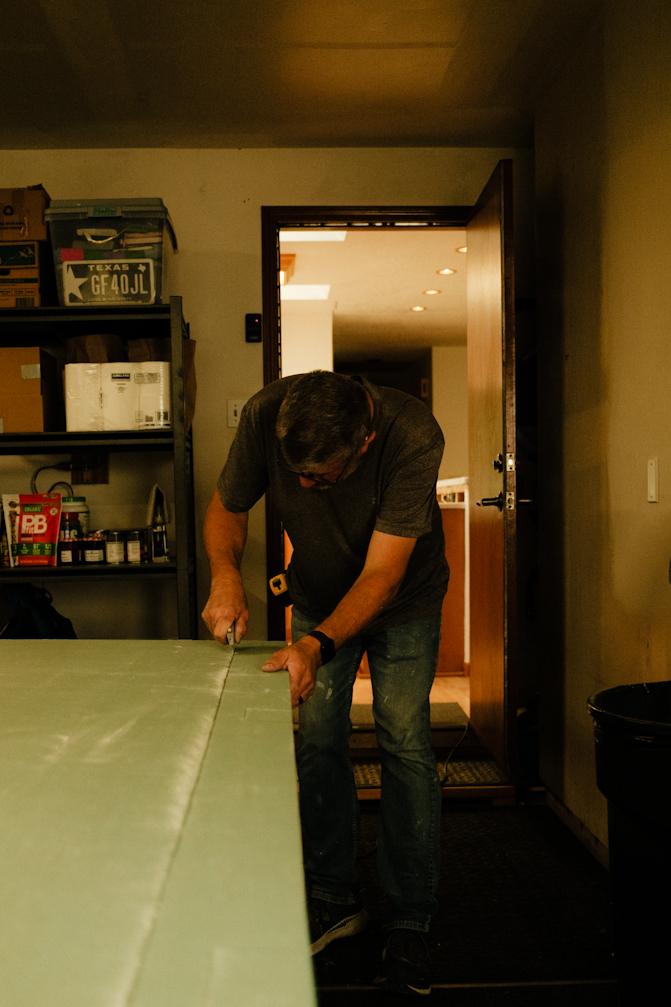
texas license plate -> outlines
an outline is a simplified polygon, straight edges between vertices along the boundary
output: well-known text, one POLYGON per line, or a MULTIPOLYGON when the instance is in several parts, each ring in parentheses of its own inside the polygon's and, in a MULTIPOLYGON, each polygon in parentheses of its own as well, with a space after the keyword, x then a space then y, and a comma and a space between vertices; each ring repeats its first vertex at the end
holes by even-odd
POLYGON ((156 296, 154 271, 155 263, 150 259, 135 259, 129 260, 115 259, 113 260, 99 260, 67 261, 62 264, 63 296, 65 305, 89 304, 94 303, 106 304, 110 303, 153 304, 156 296))

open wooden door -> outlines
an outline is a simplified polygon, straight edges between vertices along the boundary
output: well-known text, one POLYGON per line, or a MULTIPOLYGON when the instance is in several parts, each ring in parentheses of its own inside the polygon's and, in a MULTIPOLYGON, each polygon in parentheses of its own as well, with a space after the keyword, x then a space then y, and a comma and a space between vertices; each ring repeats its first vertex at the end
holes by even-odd
POLYGON ((516 409, 514 287, 512 232, 512 162, 501 161, 492 175, 475 207, 468 228, 468 312, 467 345, 468 371, 471 594, 471 722, 479 737, 506 773, 514 775, 515 760, 512 750, 516 701, 516 549, 517 517, 516 480, 516 409))

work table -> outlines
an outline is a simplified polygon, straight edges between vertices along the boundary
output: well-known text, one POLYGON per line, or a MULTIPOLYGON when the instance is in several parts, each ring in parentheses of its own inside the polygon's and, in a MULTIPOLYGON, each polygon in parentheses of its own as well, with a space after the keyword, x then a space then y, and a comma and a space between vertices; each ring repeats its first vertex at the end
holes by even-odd
POLYGON ((16 1007, 214 1007, 227 1004, 260 1007, 313 1007, 315 1000, 305 908, 291 711, 286 673, 261 673, 261 664, 278 645, 252 642, 230 649, 211 641, 0 640, 0 904, 0 979, 3 1002, 16 1007))

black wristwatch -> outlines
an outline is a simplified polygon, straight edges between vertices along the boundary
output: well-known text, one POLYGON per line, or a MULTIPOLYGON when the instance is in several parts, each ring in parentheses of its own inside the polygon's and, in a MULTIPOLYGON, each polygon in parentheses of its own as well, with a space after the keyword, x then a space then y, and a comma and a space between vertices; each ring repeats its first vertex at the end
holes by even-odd
POLYGON ((316 638, 320 644, 321 658, 321 665, 324 665, 334 658, 336 651, 334 640, 324 633, 318 630, 313 630, 306 635, 316 638))

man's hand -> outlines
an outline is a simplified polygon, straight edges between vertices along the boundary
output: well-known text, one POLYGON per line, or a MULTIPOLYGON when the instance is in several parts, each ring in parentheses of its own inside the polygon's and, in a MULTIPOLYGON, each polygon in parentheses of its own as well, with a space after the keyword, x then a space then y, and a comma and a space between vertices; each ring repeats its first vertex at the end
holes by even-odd
POLYGON ((287 669, 289 673, 292 706, 296 706, 301 702, 308 699, 315 689, 316 672, 320 665, 321 649, 318 641, 312 637, 303 637, 294 644, 276 651, 262 666, 262 671, 271 672, 287 669))
POLYGON ((241 580, 237 577, 232 576, 219 579, 213 582, 210 595, 201 616, 212 635, 219 643, 227 643, 227 631, 234 626, 234 642, 238 644, 246 634, 249 615, 247 601, 241 580))
POLYGON ((227 643, 227 633, 234 625, 234 640, 237 644, 246 634, 249 615, 247 601, 240 573, 240 568, 247 534, 248 516, 245 512, 238 513, 230 512, 223 506, 219 493, 215 488, 207 510, 204 525, 204 539, 211 570, 211 580, 210 595, 202 613, 202 618, 215 639, 222 643, 227 643))

